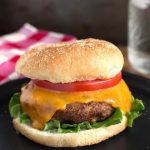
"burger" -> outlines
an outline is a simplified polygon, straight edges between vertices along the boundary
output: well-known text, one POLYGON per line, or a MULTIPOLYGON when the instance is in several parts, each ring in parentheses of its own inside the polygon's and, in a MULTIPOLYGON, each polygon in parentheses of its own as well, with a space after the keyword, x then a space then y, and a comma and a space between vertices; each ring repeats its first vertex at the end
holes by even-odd
POLYGON ((144 108, 142 101, 133 97, 127 85, 123 79, 121 71, 124 63, 123 56, 119 49, 111 43, 103 40, 88 38, 90 39, 76 40, 76 41, 53 44, 40 45, 32 48, 23 55, 21 56, 16 65, 16 71, 20 74, 32 80, 21 87, 21 93, 15 93, 12 97, 9 103, 9 110, 13 120, 14 128, 20 133, 35 142, 52 147, 75 147, 95 144, 103 141, 123 131, 127 126, 132 128, 134 119, 141 115, 141 112, 144 108))

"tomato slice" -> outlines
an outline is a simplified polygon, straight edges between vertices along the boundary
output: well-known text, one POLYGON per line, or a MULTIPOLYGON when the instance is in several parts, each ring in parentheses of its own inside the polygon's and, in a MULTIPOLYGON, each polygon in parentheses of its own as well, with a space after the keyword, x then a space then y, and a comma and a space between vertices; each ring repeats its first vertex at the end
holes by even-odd
POLYGON ((89 91, 98 90, 108 88, 114 86, 119 83, 122 77, 121 71, 120 73, 119 73, 115 76, 112 78, 105 80, 99 80, 101 79, 86 81, 81 81, 69 83, 52 83, 48 81, 42 80, 32 80, 32 82, 36 85, 40 87, 46 88, 52 90, 59 91, 72 92, 89 91))

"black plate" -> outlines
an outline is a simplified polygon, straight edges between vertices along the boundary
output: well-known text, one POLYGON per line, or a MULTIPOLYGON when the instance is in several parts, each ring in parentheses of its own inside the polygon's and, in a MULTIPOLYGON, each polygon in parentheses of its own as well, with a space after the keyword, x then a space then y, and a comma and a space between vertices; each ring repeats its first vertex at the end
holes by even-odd
MULTIPOLYGON (((136 120, 133 128, 127 128, 125 131, 118 135, 113 137, 110 139, 103 142, 102 143, 91 146, 81 147, 83 148, 77 148, 78 150, 82 149, 86 149, 91 150, 91 149, 98 150, 120 150, 145 150, 150 149, 150 80, 137 76, 130 74, 124 73, 124 78, 128 84, 134 96, 142 99, 143 100, 146 107, 146 109, 143 114, 140 118, 136 120)), ((16 133, 12 125, 10 116, 8 110, 8 103, 10 98, 14 92, 19 91, 20 88, 23 83, 28 81, 28 79, 24 79, 20 80, 16 80, 8 83, 2 86, 0 86, 0 150, 49 150, 53 149, 33 142, 24 137, 24 136, 16 134, 16 133)))

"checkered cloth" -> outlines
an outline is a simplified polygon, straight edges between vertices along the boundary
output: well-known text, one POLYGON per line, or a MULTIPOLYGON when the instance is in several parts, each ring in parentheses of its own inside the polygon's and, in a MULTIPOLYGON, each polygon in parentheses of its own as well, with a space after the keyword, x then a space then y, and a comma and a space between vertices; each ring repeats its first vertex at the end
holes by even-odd
POLYGON ((2 84, 10 80, 16 79, 20 76, 15 72, 15 64, 19 57, 31 46, 39 45, 45 43, 55 43, 65 41, 75 40, 75 37, 73 36, 63 34, 49 31, 51 32, 49 32, 44 30, 39 30, 31 25, 27 23, 28 24, 24 24, 23 27, 16 32, 6 35, 0 37, 0 84, 2 84))

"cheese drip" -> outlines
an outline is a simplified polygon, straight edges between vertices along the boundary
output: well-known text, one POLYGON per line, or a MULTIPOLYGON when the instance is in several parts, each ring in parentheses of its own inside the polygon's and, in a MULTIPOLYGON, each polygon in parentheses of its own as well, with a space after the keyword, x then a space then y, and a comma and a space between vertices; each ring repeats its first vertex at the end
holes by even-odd
POLYGON ((65 92, 53 91, 33 85, 32 84, 32 88, 28 89, 29 88, 24 88, 21 95, 21 104, 23 111, 27 113, 30 117, 32 121, 32 127, 34 128, 41 129, 44 127, 45 123, 49 121, 53 116, 57 110, 63 110, 67 104, 78 102, 81 103, 87 103, 91 101, 98 102, 104 102, 112 105, 114 108, 119 107, 122 111, 126 112, 130 111, 131 103, 131 93, 123 79, 118 84, 110 88, 99 90, 94 91, 76 92, 65 92))

